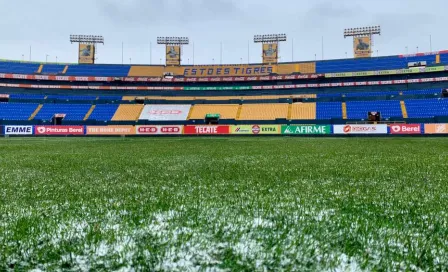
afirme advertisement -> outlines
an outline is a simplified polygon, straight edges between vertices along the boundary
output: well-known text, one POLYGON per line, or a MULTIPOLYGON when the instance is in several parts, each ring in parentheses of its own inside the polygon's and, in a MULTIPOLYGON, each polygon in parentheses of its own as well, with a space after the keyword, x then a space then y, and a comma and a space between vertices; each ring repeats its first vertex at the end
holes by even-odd
POLYGON ((231 126, 230 133, 233 134, 251 135, 268 134, 280 134, 281 130, 279 125, 238 125, 236 126, 231 126))
POLYGON ((334 125, 333 128, 333 133, 336 134, 387 134, 388 132, 388 126, 384 124, 380 124, 382 125, 334 125))
POLYGON ((293 134, 300 135, 306 135, 306 134, 310 135, 327 134, 331 134, 331 126, 329 125, 291 125, 289 126, 282 126, 281 130, 283 135, 284 134, 289 135, 295 135, 293 134))

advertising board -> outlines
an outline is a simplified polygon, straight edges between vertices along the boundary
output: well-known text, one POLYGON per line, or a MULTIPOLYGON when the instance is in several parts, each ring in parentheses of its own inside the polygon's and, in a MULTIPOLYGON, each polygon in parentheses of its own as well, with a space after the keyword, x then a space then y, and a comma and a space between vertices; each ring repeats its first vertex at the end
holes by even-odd
POLYGON ((135 135, 136 133, 136 126, 120 125, 117 126, 87 126, 86 129, 86 135, 135 135))
POLYGON ((42 125, 38 125, 34 127, 34 135, 84 135, 85 133, 85 127, 83 126, 57 126, 59 125, 53 126, 42 125))
POLYGON ((214 135, 225 134, 229 134, 230 130, 230 126, 218 126, 208 125, 204 125, 202 126, 184 126, 184 134, 197 135, 214 135))
POLYGON ((448 124, 425 124, 425 134, 448 134, 448 124))
POLYGON ((14 125, 8 125, 4 127, 4 134, 7 135, 32 135, 33 133, 33 126, 14 125))
POLYGON ((248 135, 269 134, 280 134, 281 130, 279 125, 240 125, 236 126, 231 126, 230 131, 231 134, 244 134, 248 135))
POLYGON ((336 134, 387 134, 387 125, 334 125, 333 128, 333 133, 336 134))
POLYGON ((331 126, 329 125, 294 125, 286 126, 286 125, 281 127, 281 133, 284 134, 311 134, 309 135, 316 134, 331 134, 331 126))
POLYGON ((180 125, 176 125, 168 126, 170 125, 162 126, 155 126, 148 125, 146 126, 137 126, 136 130, 136 134, 139 135, 178 135, 182 134, 183 128, 184 127, 180 125))
POLYGON ((421 125, 419 124, 392 124, 394 125, 390 125, 390 134, 421 134, 422 130, 421 129, 421 125))

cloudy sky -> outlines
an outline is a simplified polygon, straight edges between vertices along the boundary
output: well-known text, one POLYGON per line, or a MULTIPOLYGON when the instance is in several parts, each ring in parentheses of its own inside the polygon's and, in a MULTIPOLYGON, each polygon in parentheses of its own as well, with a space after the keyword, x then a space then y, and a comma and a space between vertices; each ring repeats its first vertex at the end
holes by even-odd
POLYGON ((69 34, 96 34, 105 36, 105 44, 98 47, 97 63, 122 63, 122 41, 124 45, 124 62, 136 64, 159 64, 164 55, 164 47, 156 44, 156 36, 188 36, 191 44, 183 49, 183 60, 185 64, 193 62, 193 42, 195 64, 220 64, 220 43, 223 48, 223 63, 248 63, 248 43, 250 62, 261 62, 261 45, 253 43, 253 34, 287 33, 288 41, 281 44, 280 53, 281 61, 322 59, 322 36, 324 41, 324 59, 344 58, 346 53, 351 56, 352 40, 343 38, 343 28, 381 25, 383 34, 374 39, 374 55, 386 55, 406 53, 406 46, 409 53, 430 51, 430 35, 432 39, 432 51, 448 49, 448 39, 446 32, 445 12, 448 8, 447 0, 291 0, 76 0, 12 0, 0 0, 0 24, 3 35, 0 44, 0 59, 29 59, 31 45, 33 61, 44 61, 49 54, 48 61, 71 62, 77 62, 77 46, 69 42, 69 34))

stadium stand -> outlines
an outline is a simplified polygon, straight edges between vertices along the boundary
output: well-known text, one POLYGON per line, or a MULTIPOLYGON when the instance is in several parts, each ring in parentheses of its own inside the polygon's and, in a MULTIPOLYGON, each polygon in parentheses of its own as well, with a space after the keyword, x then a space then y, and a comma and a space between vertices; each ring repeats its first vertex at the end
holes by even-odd
POLYGON ((3 120, 28 120, 33 113, 35 111, 39 104, 31 103, 0 103, 0 119, 3 120))
POLYGON ((35 120, 39 120, 50 121, 55 114, 66 114, 64 120, 69 121, 82 121, 89 110, 91 106, 90 104, 44 104, 43 106, 34 118, 35 120))
POLYGON ((448 99, 414 99, 410 100, 404 100, 407 109, 408 117, 411 118, 421 118, 441 116, 448 116, 448 99))
POLYGON ((141 112, 139 119, 141 120, 158 121, 183 121, 187 120, 189 113, 190 113, 191 105, 146 105, 141 112))
POLYGON ((194 106, 193 105, 190 116, 189 120, 190 119, 204 119, 207 113, 208 114, 220 114, 220 119, 236 119, 239 107, 239 105, 233 104, 220 104, 212 105, 202 104, 198 104, 194 106))
POLYGON ((291 120, 312 120, 316 119, 316 103, 294 103, 293 105, 292 103, 291 114, 291 120))
POLYGON ((9 62, 0 62, 0 73, 7 73, 28 74, 34 74, 38 71, 40 64, 33 63, 9 62))
POLYGON ((65 68, 65 65, 53 64, 44 64, 42 69, 40 73, 43 74, 53 75, 62 74, 65 68))
POLYGON ((121 106, 120 104, 112 119, 114 121, 136 121, 140 115, 141 112, 143 108, 143 105, 139 104, 132 104, 128 105, 126 104, 122 104, 121 106))
POLYGON ((124 77, 128 75, 130 69, 130 65, 111 65, 98 64, 94 65, 70 65, 65 75, 70 76, 96 76, 98 77, 107 76, 124 77))
POLYGON ((88 120, 108 121, 110 121, 114 115, 117 110, 119 106, 118 104, 98 104, 100 105, 96 105, 94 109, 88 118, 88 120))
POLYGON ((283 119, 287 119, 288 112, 288 108, 289 104, 283 103, 276 103, 274 104, 243 104, 242 106, 240 115, 238 119, 241 120, 268 120, 283 119))
POLYGON ((333 118, 338 119, 342 119, 343 118, 342 113, 342 106, 341 102, 318 102, 320 103, 316 103, 316 119, 331 119, 333 118))
POLYGON ((384 101, 351 101, 347 102, 347 119, 367 119, 367 112, 372 111, 381 112, 382 118, 403 117, 402 110, 401 111, 400 101, 397 100, 393 101, 388 100, 384 101))

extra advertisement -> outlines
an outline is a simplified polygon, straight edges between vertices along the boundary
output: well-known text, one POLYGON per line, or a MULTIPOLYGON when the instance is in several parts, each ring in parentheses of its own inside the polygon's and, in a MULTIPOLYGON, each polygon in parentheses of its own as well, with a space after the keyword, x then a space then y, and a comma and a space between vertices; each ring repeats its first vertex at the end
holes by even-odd
POLYGON ((304 135, 309 134, 307 135, 326 134, 331 134, 331 126, 329 125, 293 125, 289 126, 282 126, 281 128, 281 132, 282 134, 291 135, 291 134, 304 135))
POLYGON ((238 126, 231 126, 231 134, 244 134, 249 135, 268 134, 280 134, 281 130, 279 125, 240 125, 238 126))
POLYGON ((9 125, 4 127, 4 134, 7 135, 33 135, 33 126, 11 126, 9 125))
POLYGON ((334 134, 387 134, 388 130, 388 126, 386 125, 334 125, 334 134))
POLYGON ((392 124, 394 125, 390 125, 390 134, 421 134, 422 130, 421 129, 421 125, 419 124, 392 124))
POLYGON ((221 126, 205 125, 203 126, 185 126, 184 129, 184 134, 191 135, 214 135, 225 134, 229 134, 230 130, 230 126, 221 126))
POLYGON ((177 135, 182 134, 183 128, 183 126, 179 125, 174 125, 172 126, 137 126, 136 133, 138 135, 177 135))
POLYGON ((448 134, 448 124, 425 124, 425 134, 448 134))
POLYGON ((87 126, 86 130, 86 134, 89 135, 135 135, 136 133, 136 127, 134 126, 128 126, 125 125, 121 126, 87 126))
POLYGON ((34 129, 34 134, 37 135, 84 135, 85 131, 84 126, 35 126, 34 129))

